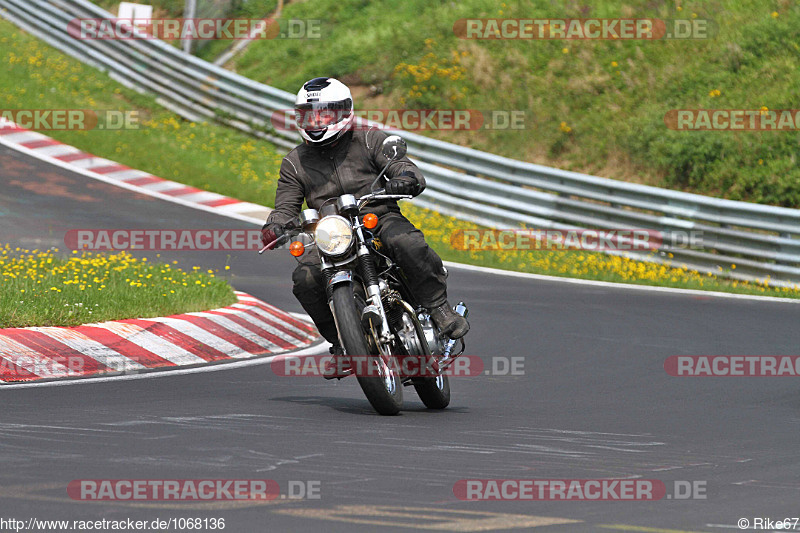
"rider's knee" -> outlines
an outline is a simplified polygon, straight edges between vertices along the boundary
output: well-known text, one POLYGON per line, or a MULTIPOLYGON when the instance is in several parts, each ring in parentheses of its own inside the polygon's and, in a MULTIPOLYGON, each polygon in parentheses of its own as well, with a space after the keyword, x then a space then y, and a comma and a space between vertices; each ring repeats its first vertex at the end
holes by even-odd
POLYGON ((293 293, 299 299, 310 296, 317 297, 320 291, 324 292, 321 271, 313 266, 301 264, 294 271, 292 275, 293 285, 293 293))
POLYGON ((385 243, 388 249, 394 254, 412 257, 421 257, 426 251, 428 247, 423 234, 419 231, 412 231, 405 233, 398 233, 383 235, 382 239, 385 243))

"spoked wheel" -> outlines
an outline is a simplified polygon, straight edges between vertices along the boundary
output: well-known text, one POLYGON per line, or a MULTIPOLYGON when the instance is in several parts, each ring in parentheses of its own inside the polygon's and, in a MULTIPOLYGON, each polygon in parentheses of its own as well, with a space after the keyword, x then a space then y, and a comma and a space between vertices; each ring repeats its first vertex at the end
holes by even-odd
MULTIPOLYGON (((444 409, 450 404, 450 392, 449 379, 447 375, 440 375, 435 377, 418 377, 412 378, 412 383, 420 398, 428 409, 444 409)), ((404 348, 411 355, 423 357, 431 357, 431 353, 425 338, 424 332, 415 316, 406 309, 402 316, 402 326, 398 333, 404 348)))
POLYGON ((357 358, 353 362, 359 384, 371 405, 380 415, 396 415, 402 407, 403 399, 403 389, 400 377, 390 366, 386 357, 378 354, 378 349, 374 342, 368 342, 368 335, 373 335, 365 331, 361 324, 361 312, 364 306, 363 300, 355 296, 352 284, 343 283, 336 286, 333 290, 332 298, 337 326, 346 355, 357 358), (368 375, 360 376, 364 371, 368 375))

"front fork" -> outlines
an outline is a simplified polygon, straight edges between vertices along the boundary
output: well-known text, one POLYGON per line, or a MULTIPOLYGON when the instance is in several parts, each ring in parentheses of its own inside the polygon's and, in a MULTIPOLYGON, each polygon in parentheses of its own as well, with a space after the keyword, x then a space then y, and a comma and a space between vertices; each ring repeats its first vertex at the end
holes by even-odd
POLYGON ((357 225, 355 229, 359 243, 357 254, 359 264, 364 279, 368 302, 362 314, 362 325, 367 326, 370 322, 374 327, 376 322, 380 324, 378 333, 378 340, 382 350, 387 356, 390 352, 389 346, 393 336, 389 326, 385 310, 382 301, 379 280, 374 261, 366 244, 361 225, 357 225))
MULTIPOLYGON (((389 326, 384 307, 382 302, 379 281, 374 262, 366 245, 361 225, 354 227, 358 237, 357 258, 366 290, 367 304, 362 313, 361 319, 363 327, 376 329, 377 339, 381 352, 385 355, 390 354, 390 344, 393 336, 389 326)), ((321 255, 321 268, 326 277, 329 295, 333 286, 342 282, 352 282, 353 277, 350 271, 340 271, 332 273, 334 266, 327 258, 321 255)))

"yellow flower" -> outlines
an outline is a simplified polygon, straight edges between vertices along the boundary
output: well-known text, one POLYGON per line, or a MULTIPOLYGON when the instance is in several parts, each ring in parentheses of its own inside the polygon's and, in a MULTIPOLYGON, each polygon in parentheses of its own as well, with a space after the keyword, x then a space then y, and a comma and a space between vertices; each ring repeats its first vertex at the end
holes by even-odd
POLYGON ((611 64, 612 67, 618 67, 618 62, 616 61, 612 61, 611 64))

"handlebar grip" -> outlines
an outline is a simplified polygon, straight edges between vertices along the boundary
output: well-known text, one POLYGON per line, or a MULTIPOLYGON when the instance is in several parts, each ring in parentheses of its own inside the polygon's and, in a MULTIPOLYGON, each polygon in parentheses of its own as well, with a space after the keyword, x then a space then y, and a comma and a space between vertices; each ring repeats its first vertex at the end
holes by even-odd
POLYGON ((258 254, 262 254, 265 251, 272 250, 281 246, 286 243, 291 236, 287 234, 283 234, 275 240, 267 244, 259 250, 258 254))

